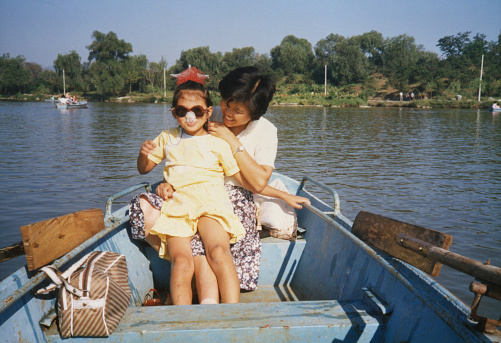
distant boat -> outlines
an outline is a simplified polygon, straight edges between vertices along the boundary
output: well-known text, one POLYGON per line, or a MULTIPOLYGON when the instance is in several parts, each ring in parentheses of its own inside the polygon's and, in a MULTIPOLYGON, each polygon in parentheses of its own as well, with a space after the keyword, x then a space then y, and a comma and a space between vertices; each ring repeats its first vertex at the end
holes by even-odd
POLYGON ((79 108, 87 108, 87 101, 80 101, 80 102, 68 104, 66 103, 58 103, 57 106, 58 109, 62 109, 79 108))
POLYGON ((56 99, 52 96, 50 99, 45 99, 45 102, 57 102, 60 100, 56 99))
POLYGON ((492 112, 501 112, 501 108, 497 108, 489 107, 489 110, 492 112))

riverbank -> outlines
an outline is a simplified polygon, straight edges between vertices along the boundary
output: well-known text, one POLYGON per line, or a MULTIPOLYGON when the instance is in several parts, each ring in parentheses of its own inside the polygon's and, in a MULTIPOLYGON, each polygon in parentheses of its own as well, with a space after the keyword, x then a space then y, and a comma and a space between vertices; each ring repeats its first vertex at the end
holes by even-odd
MULTIPOLYGON (((307 95, 287 94, 276 94, 271 102, 271 106, 286 106, 341 107, 360 107, 364 108, 379 107, 398 107, 421 108, 427 109, 431 108, 476 109, 487 109, 496 101, 501 102, 501 99, 486 98, 479 102, 471 99, 463 100, 428 99, 405 101, 399 101, 384 99, 365 99, 354 96, 337 97, 328 95, 318 94, 307 95)), ((80 95, 76 94, 79 99, 85 99, 91 102, 141 103, 151 103, 170 104, 172 100, 172 92, 168 92, 165 97, 159 94, 141 94, 117 97, 111 97, 104 102, 92 96, 80 95)), ((49 99, 51 95, 29 94, 18 94, 11 96, 0 96, 0 101, 14 101, 45 102, 45 99, 49 99)), ((215 92, 211 92, 211 96, 215 104, 219 103, 221 99, 219 93, 215 92)))

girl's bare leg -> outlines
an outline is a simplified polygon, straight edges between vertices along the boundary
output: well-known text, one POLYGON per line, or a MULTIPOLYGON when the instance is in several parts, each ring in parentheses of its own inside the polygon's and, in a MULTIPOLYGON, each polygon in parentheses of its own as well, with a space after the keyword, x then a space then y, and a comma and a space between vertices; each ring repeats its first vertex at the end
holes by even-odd
POLYGON ((197 291, 200 304, 219 304, 219 291, 217 281, 217 279, 208 262, 206 256, 202 255, 194 257, 195 274, 197 291))
POLYGON ((174 305, 183 305, 192 304, 192 292, 191 283, 194 273, 194 265, 191 246, 191 237, 178 237, 168 236, 167 240, 167 244, 171 261, 171 270, 170 291, 172 299, 174 305))
POLYGON ((239 281, 235 266, 230 252, 229 235, 217 221, 208 217, 200 217, 198 224, 198 229, 206 250, 207 260, 217 279, 217 283, 221 294, 222 303, 239 303, 240 290, 239 281))
POLYGON ((150 230, 153 226, 155 222, 161 214, 160 210, 157 209, 151 205, 147 198, 141 195, 140 198, 140 207, 143 212, 145 221, 145 240, 158 252, 160 247, 161 242, 159 237, 155 235, 150 235, 150 230))

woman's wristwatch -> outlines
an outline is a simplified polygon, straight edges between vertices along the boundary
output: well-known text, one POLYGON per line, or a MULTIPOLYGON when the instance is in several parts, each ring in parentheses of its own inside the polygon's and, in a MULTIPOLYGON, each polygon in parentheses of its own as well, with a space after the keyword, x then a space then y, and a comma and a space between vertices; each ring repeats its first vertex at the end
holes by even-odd
POLYGON ((233 151, 233 156, 234 156, 238 153, 244 151, 245 149, 243 145, 240 145, 235 151, 234 153, 233 151))

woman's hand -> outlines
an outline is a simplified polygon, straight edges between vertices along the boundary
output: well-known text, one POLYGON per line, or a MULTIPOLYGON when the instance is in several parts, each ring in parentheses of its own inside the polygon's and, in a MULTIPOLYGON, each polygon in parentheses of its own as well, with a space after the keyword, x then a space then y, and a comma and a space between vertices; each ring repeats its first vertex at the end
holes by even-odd
POLYGON ((172 197, 174 190, 171 184, 170 184, 166 182, 159 184, 156 189, 156 194, 162 198, 162 199, 166 200, 172 197))
POLYGON ((208 132, 212 135, 214 136, 222 139, 229 143, 231 147, 231 142, 236 139, 235 135, 231 132, 229 128, 224 125, 223 123, 217 122, 209 121, 208 126, 208 132))
POLYGON ((304 197, 289 194, 282 196, 282 200, 283 200, 288 204, 293 207, 298 209, 302 209, 303 206, 300 204, 306 204, 310 205, 311 203, 309 199, 304 197))

